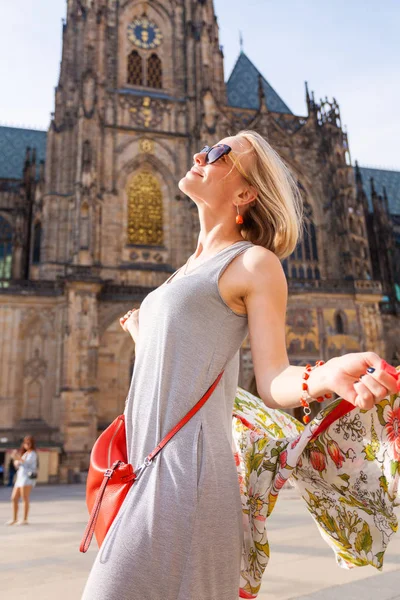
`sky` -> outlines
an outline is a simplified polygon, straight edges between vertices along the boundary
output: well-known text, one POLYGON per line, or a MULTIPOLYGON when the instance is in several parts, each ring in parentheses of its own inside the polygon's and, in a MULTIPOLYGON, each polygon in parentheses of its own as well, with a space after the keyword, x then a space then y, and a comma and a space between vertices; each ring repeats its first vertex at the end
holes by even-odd
MULTIPOLYGON (((295 114, 307 115, 304 82, 308 81, 309 89, 314 91, 316 100, 327 97, 336 99, 340 107, 342 123, 347 128, 352 164, 356 160, 363 166, 400 170, 400 34, 400 0, 213 0, 218 21, 220 40, 224 52, 225 80, 229 77, 240 51, 239 30, 242 36, 244 52, 295 114)), ((61 57, 61 23, 66 11, 66 0, 2 0, 0 8, 0 124, 47 129, 54 104, 54 89, 57 84, 61 57)))

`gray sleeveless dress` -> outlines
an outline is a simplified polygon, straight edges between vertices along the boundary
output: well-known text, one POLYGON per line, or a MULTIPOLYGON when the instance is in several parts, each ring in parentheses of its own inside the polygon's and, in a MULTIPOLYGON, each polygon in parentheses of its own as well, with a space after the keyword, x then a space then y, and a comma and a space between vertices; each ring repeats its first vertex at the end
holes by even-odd
POLYGON ((238 600, 243 533, 241 502, 237 473, 232 450, 232 410, 239 374, 239 350, 248 332, 247 316, 232 311, 219 295, 218 278, 233 259, 254 244, 246 241, 239 241, 225 248, 178 279, 173 279, 178 270, 162 285, 147 295, 140 307, 139 334, 133 373, 125 409, 129 461, 137 468, 161 440, 198 401, 224 368, 224 374, 207 402, 166 445, 131 488, 97 555, 83 594, 83 600, 238 600))

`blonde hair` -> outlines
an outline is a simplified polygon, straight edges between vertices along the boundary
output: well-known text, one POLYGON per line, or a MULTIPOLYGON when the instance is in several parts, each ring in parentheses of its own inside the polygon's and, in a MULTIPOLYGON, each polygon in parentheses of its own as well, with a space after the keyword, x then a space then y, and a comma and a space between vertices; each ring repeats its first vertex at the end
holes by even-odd
POLYGON ((243 170, 238 159, 233 152, 229 154, 233 161, 235 166, 244 177, 258 192, 257 199, 246 206, 240 231, 243 237, 255 244, 260 245, 272 251, 282 260, 291 254, 302 237, 302 225, 304 213, 303 200, 295 180, 289 169, 278 154, 264 138, 257 132, 253 130, 241 130, 236 135, 245 139, 253 146, 242 154, 252 152, 254 156, 246 173, 243 170))

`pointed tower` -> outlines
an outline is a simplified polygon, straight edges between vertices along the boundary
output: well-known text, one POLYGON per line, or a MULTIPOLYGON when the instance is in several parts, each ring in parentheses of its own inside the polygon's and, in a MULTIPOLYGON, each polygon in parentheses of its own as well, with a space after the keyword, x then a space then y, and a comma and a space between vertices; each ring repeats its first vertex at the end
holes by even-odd
POLYGON ((101 304, 117 293, 132 306, 133 289, 139 302, 184 261, 193 249, 198 235, 198 220, 191 202, 180 193, 177 183, 187 171, 200 144, 223 135, 228 122, 221 109, 226 103, 222 50, 219 45, 218 24, 211 1, 186 0, 170 1, 68 0, 66 21, 63 26, 63 46, 59 81, 55 91, 55 107, 47 138, 46 185, 42 200, 42 248, 39 279, 66 279, 67 310, 65 331, 62 400, 65 418, 64 429, 65 448, 74 461, 86 460, 87 454, 84 444, 94 440, 99 423, 109 420, 112 413, 105 394, 100 404, 96 402, 99 349, 105 341, 102 322, 112 322, 117 315, 103 318, 111 308, 101 304))
POLYGON ((99 266, 106 265, 114 271, 106 275, 117 281, 120 266, 143 260, 142 252, 135 246, 147 246, 153 263, 177 263, 186 256, 188 240, 182 238, 179 219, 172 219, 176 197, 180 195, 175 185, 191 163, 201 137, 218 134, 216 125, 222 115, 221 107, 226 103, 222 50, 219 45, 218 25, 212 2, 187 0, 176 3, 164 0, 156 4, 149 2, 107 2, 103 0, 69 0, 63 31, 63 47, 59 81, 55 93, 55 108, 48 135, 46 170, 46 190, 43 208, 43 231, 41 277, 49 279, 64 275, 76 266, 99 266), (162 201, 155 203, 152 216, 141 214, 142 223, 138 223, 141 201, 135 199, 142 184, 129 185, 130 177, 142 162, 152 163, 148 170, 153 173, 154 197, 162 195, 162 201))

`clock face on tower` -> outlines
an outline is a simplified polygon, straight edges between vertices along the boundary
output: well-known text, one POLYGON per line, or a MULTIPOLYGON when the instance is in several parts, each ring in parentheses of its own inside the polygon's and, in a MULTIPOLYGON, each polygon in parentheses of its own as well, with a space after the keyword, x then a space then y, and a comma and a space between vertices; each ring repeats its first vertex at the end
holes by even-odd
POLYGON ((128 25, 127 31, 128 39, 135 45, 140 48, 147 49, 155 48, 161 44, 162 40, 162 33, 156 24, 148 20, 148 18, 143 16, 143 17, 134 19, 133 22, 128 25))

